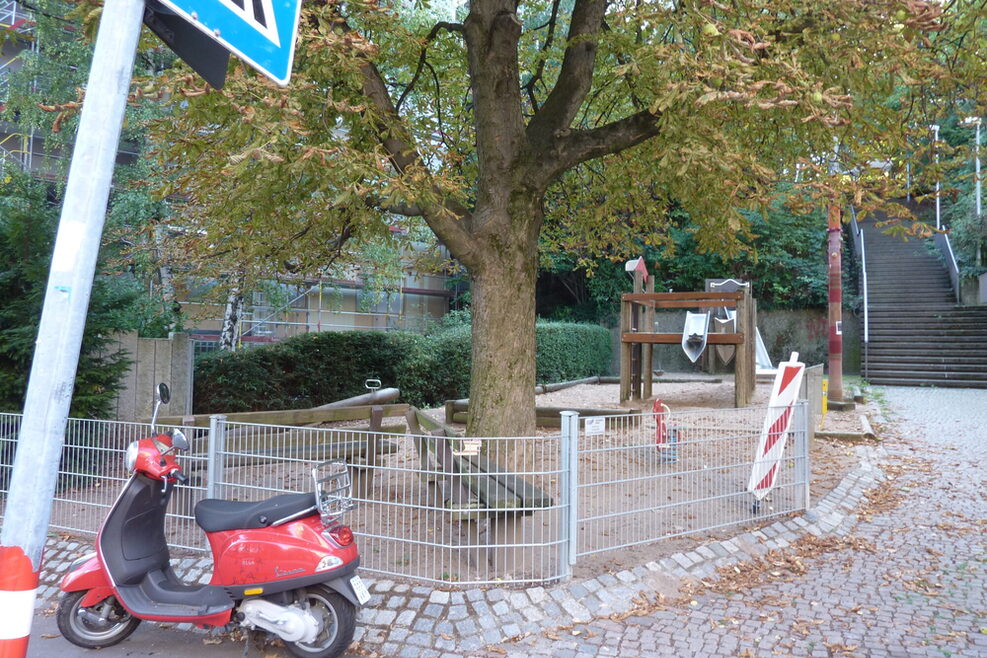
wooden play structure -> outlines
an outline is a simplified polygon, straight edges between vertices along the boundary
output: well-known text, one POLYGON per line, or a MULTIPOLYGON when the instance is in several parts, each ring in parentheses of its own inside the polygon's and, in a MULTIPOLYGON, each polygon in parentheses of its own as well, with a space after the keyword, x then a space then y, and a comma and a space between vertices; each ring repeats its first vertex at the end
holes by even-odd
POLYGON ((647 400, 653 396, 653 344, 679 344, 683 339, 682 333, 658 333, 654 331, 656 309, 695 309, 704 310, 723 307, 736 309, 735 333, 709 333, 706 338, 709 345, 735 345, 735 406, 739 408, 749 405, 753 395, 756 381, 755 354, 756 303, 751 296, 749 288, 735 292, 682 292, 654 293, 654 280, 642 266, 634 269, 634 293, 622 294, 620 322, 620 401, 647 400))

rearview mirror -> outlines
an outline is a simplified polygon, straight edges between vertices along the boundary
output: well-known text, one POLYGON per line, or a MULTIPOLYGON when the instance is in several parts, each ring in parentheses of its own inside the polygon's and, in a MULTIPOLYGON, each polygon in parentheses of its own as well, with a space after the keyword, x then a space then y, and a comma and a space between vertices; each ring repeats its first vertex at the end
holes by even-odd
POLYGON ((170 401, 170 390, 167 384, 163 382, 158 385, 158 398, 162 404, 168 404, 170 401))

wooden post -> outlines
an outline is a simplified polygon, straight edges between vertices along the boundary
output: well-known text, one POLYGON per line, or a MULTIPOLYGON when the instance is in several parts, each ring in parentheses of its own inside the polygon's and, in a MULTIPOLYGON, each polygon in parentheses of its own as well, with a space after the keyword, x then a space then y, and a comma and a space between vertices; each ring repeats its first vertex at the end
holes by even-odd
MULTIPOLYGON (((622 403, 628 400, 631 395, 631 345, 620 341, 620 402, 622 403)), ((630 312, 631 302, 627 301, 621 301, 620 330, 621 335, 630 331, 631 322, 630 319, 630 312)))
POLYGON ((735 365, 735 407, 740 408, 747 406, 752 399, 756 380, 756 342, 755 321, 756 307, 748 286, 743 291, 743 297, 737 303, 737 309, 736 332, 743 334, 743 342, 736 346, 735 365))
MULTIPOLYGON (((649 343, 642 345, 641 360, 641 370, 643 382, 643 388, 642 399, 647 400, 653 396, 653 345, 649 343)), ((643 332, 648 333, 654 333, 655 329, 654 325, 655 315, 655 311, 654 307, 649 305, 644 308, 643 332)), ((650 293, 654 293, 654 275, 650 275, 647 281, 646 288, 646 292, 650 293)))
MULTIPOLYGON (((631 362, 632 379, 631 384, 631 400, 641 399, 643 377, 642 346, 638 344, 632 345, 631 362)), ((631 313, 631 331, 638 332, 642 331, 642 310, 639 304, 633 303, 631 313)), ((644 292, 644 275, 642 271, 636 269, 633 273, 633 293, 638 294, 644 292)))

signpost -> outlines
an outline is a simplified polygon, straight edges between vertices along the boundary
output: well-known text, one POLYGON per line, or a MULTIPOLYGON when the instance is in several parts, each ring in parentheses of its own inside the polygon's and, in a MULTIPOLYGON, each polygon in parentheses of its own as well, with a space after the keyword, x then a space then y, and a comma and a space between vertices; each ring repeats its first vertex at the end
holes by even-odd
POLYGON ((300 16, 301 0, 159 0, 162 4, 175 12, 190 24, 262 73, 281 85, 286 85, 290 77, 295 43, 300 16))
MULTIPOLYGON (((0 658, 26 657, 42 559, 87 312, 141 24, 146 12, 143 0, 106 0, 103 9, 58 227, 10 483, 0 541, 0 658)), ((285 85, 289 77, 301 0, 257 0, 246 5, 243 0, 168 0, 165 4, 277 82, 285 85)), ((184 29, 165 18, 159 26, 180 42, 184 29)), ((198 43, 186 51, 208 57, 198 43)))

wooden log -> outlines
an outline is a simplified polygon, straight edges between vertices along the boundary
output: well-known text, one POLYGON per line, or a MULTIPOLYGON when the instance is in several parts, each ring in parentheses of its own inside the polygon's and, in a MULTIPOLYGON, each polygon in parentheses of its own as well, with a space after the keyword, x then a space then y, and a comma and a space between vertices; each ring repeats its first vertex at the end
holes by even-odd
MULTIPOLYGON (((682 340, 682 334, 666 333, 653 333, 649 334, 637 333, 627 333, 621 335, 621 339, 622 343, 659 344, 679 344, 682 340)), ((725 344, 738 345, 744 342, 744 335, 737 333, 709 333, 707 336, 707 344, 725 344)))
POLYGON ((383 388, 378 390, 325 404, 312 408, 315 409, 328 409, 344 407, 359 406, 381 404, 395 400, 400 394, 400 390, 396 388, 383 388))
POLYGON ((877 438, 876 434, 873 429, 866 415, 861 414, 860 419, 864 437, 872 440, 877 438))
POLYGON ((577 385, 586 384, 598 384, 601 377, 597 376, 555 383, 546 384, 541 387, 547 392, 553 392, 566 389, 577 385))
MULTIPOLYGON (((299 426, 320 423, 370 419, 372 406, 354 406, 330 409, 307 409, 247 412, 240 412, 225 414, 228 422, 237 422, 293 426, 299 426)), ((407 404, 395 404, 382 406, 384 417, 402 417, 411 406, 407 404)), ((160 425, 178 425, 190 417, 172 416, 157 419, 160 425)), ((191 417, 196 427, 208 427, 211 414, 198 414, 191 417)))

